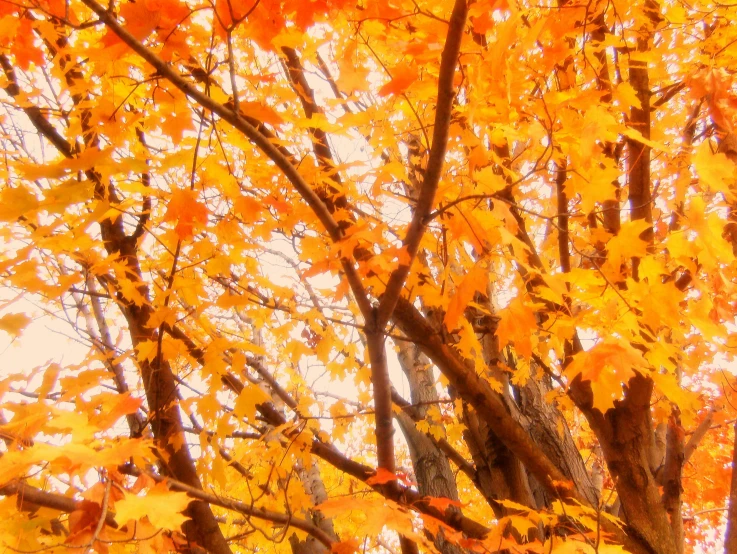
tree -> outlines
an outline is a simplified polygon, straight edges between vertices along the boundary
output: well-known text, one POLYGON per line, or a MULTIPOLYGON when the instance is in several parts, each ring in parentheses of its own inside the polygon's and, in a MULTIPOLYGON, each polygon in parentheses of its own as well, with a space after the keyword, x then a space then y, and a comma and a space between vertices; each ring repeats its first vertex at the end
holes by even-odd
MULTIPOLYGON (((737 552, 737 473, 732 474, 737 394, 733 363, 737 236, 737 100, 734 7, 714 2, 587 2, 264 0, 139 0, 101 5, 95 0, 0 2, 2 45, 2 280, 8 290, 67 322, 90 351, 81 363, 2 369, 1 541, 10 551, 129 551, 346 553, 361 550, 416 552, 618 552, 680 554, 714 542, 726 522, 725 552, 737 552)), ((0 328, 17 337, 33 319, 9 300, 0 316, 0 328)))

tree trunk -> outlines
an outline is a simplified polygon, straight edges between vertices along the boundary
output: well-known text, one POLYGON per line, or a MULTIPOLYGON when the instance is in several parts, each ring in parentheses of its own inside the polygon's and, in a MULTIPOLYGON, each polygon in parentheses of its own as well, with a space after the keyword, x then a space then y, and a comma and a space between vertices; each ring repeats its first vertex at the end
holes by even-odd
MULTIPOLYGON (((423 496, 446 498, 455 501, 459 500, 455 479, 449 460, 432 439, 417 429, 412 418, 404 412, 398 412, 396 418, 407 442, 419 493, 423 496)), ((421 352, 417 346, 409 342, 397 341, 399 345, 399 359, 401 367, 408 379, 413 408, 418 418, 427 419, 429 406, 439 399, 436 387, 431 363, 421 352)), ((460 554, 464 551, 456 545, 450 543, 441 536, 434 537, 436 547, 444 554, 460 554)), ((459 508, 451 506, 449 510, 459 511, 459 508)), ((442 425, 439 421, 434 425, 442 425)))

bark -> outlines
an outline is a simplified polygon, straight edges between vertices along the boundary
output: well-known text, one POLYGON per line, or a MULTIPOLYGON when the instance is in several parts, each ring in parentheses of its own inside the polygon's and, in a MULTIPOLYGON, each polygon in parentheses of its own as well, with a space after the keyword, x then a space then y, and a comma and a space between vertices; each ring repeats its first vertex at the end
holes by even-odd
MULTIPOLYGON (((505 405, 491 388, 486 380, 469 369, 461 358, 452 348, 445 344, 440 333, 432 327, 413 305, 406 300, 400 298, 394 319, 398 326, 438 367, 448 379, 461 398, 473 406, 479 415, 513 453, 520 458, 527 468, 550 493, 566 498, 572 496, 572 490, 561 484, 566 482, 565 476, 545 456, 541 456, 537 447, 519 423, 510 416, 505 405)), ((573 496, 580 496, 574 491, 573 496)))
POLYGON ((464 421, 468 430, 463 434, 480 475, 479 479, 485 494, 497 516, 502 517, 509 513, 497 500, 510 500, 519 504, 535 508, 536 504, 531 491, 527 474, 524 467, 520 461, 493 431, 486 422, 478 418, 475 411, 466 404, 464 408, 464 421))
POLYGON ((733 450, 732 471, 727 519, 727 524, 724 545, 724 554, 732 554, 737 552, 737 422, 734 423, 734 439, 733 450))
POLYGON ((571 384, 571 393, 575 403, 582 409, 592 429, 598 438, 621 503, 621 508, 628 527, 628 535, 642 542, 649 551, 660 554, 678 554, 678 548, 672 532, 669 519, 661 501, 658 482, 650 469, 649 453, 652 442, 652 421, 650 406, 653 384, 649 378, 638 374, 627 383, 623 400, 615 402, 615 407, 604 414, 592 407, 593 396, 588 385, 577 378, 571 384))
POLYGON ((453 104, 455 98, 454 79, 468 12, 467 0, 455 0, 448 27, 448 33, 442 54, 438 80, 436 110, 433 127, 432 143, 426 168, 423 173, 423 181, 403 244, 408 260, 400 262, 390 276, 378 309, 377 319, 383 327, 391 318, 397 302, 401 298, 403 288, 413 262, 418 252, 421 240, 425 233, 427 224, 427 218, 432 210, 437 190, 442 174, 449 134, 453 104))
MULTIPOLYGON (((523 426, 534 440, 541 440, 540 444, 547 458, 563 475, 574 483, 579 494, 588 504, 595 506, 598 501, 598 495, 577 449, 569 432, 559 433, 559 422, 563 421, 563 417, 555 407, 546 402, 544 396, 549 391, 530 378, 527 383, 521 388, 523 426), (559 436, 560 445, 550 439, 559 436)), ((508 178, 510 185, 500 194, 510 205, 510 210, 517 225, 517 238, 526 245, 529 251, 529 263, 542 274, 545 270, 535 245, 527 231, 525 220, 517 208, 517 204, 512 192, 511 183, 508 178)), ((530 274, 518 263, 519 270, 527 285, 527 292, 537 299, 536 288, 546 285, 538 275, 530 274)), ((508 146, 494 146, 495 152, 506 166, 511 160, 508 146)), ((543 299, 539 301, 550 311, 569 311, 570 307, 554 305, 543 299)), ((542 310, 538 316, 541 321, 548 317, 542 310)), ((514 403, 506 402, 507 409, 514 409, 514 403)), ((522 419, 518 414, 517 421, 522 419)))
MULTIPOLYGON (((628 154, 629 200, 632 220, 644 220, 652 224, 652 206, 650 169, 651 159, 651 148, 645 144, 635 139, 627 139, 628 154)), ((644 138, 650 139, 651 121, 649 73, 646 62, 638 60, 630 60, 629 81, 636 93, 641 104, 640 108, 633 106, 630 115, 630 126, 642 134, 644 138)), ((637 48, 638 52, 644 53, 649 51, 652 31, 649 25, 645 25, 640 31, 637 48)), ((648 0, 645 4, 645 9, 651 17, 651 23, 655 23, 658 7, 655 2, 648 0)), ((651 225, 642 234, 640 238, 648 243, 652 243, 653 237, 653 229, 651 225)), ((632 277, 638 281, 639 258, 632 258, 632 277)))
POLYGON ((599 501, 599 492, 588 471, 574 442, 567 423, 559 410, 546 399, 546 395, 553 390, 551 380, 545 376, 541 378, 530 378, 526 384, 520 388, 520 410, 526 418, 528 431, 532 439, 545 454, 561 471, 566 477, 576 484, 580 492, 591 506, 597 506, 599 501))
MULTIPOLYGON (((737 551, 737 421, 734 426, 734 435, 732 469, 729 501, 727 519, 727 524, 724 547, 724 554, 731 554, 737 551)), ((737 257, 737 208, 734 204, 729 206, 728 222, 725 226, 725 235, 732 245, 733 252, 737 257)), ((720 142, 720 151, 737 164, 737 134, 723 132, 720 142)))
MULTIPOLYGON (((612 185, 615 191, 615 198, 602 202, 602 220, 604 229, 613 235, 617 235, 621 227, 619 199, 620 195, 620 188, 618 180, 613 180, 612 185)), ((595 49, 594 55, 599 64, 597 75, 597 88, 603 92, 601 98, 602 103, 610 104, 612 100, 612 84, 606 48, 595 49)), ((591 39, 593 43, 603 44, 609 32, 606 25, 605 14, 606 6, 595 18, 592 23, 591 39)), ((603 155, 614 163, 618 163, 617 145, 608 141, 603 144, 603 155)), ((589 221, 595 222, 595 218, 589 217, 589 221)))
MULTIPOLYGON (((396 418, 407 442, 419 493, 423 496, 448 498, 455 501, 459 500, 455 479, 448 458, 431 438, 416 429, 414 420, 406 412, 398 412, 396 418)), ((421 353, 416 345, 398 340, 399 348, 398 358, 402 369, 408 379, 412 403, 418 406, 414 409, 419 420, 427 418, 428 402, 437 401, 439 397, 436 388, 431 364, 421 353)), ((443 554, 462 554, 462 549, 458 546, 450 543, 441 536, 436 536, 434 540, 437 547, 443 554)), ((452 506, 449 510, 459 510, 452 506)))
POLYGON ((679 554, 683 554, 684 538, 683 520, 681 508, 682 502, 681 496, 683 491, 682 482, 682 472, 684 460, 684 431, 681 425, 679 409, 675 406, 667 427, 665 459, 663 469, 662 485, 663 489, 662 502, 668 515, 676 544, 679 554))
MULTIPOLYGON (((297 467, 298 474, 305 490, 314 505, 319 504, 329 499, 317 464, 314 460, 307 468, 297 467)), ((322 554, 329 551, 314 535, 310 535, 304 540, 300 540, 296 534, 292 534, 289 539, 293 554, 322 554)), ((309 516, 313 524, 327 536, 337 542, 338 538, 335 532, 332 519, 324 517, 320 511, 311 510, 309 516)))

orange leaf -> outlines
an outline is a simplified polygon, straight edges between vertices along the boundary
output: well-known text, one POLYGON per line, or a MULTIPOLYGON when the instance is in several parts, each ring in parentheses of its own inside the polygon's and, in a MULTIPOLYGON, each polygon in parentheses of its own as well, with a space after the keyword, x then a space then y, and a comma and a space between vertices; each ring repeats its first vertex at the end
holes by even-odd
POLYGON ((395 67, 392 71, 393 75, 391 81, 382 86, 378 92, 379 96, 387 96, 391 94, 399 95, 404 93, 414 81, 418 78, 419 74, 417 68, 414 64, 406 64, 406 63, 395 67))
POLYGON ((262 203, 250 197, 243 196, 238 198, 234 201, 233 210, 240 220, 247 224, 255 223, 260 217, 261 212, 265 209, 262 203))
POLYGON ((260 102, 254 101, 239 101, 239 110, 244 116, 253 118, 275 127, 283 124, 284 120, 279 113, 269 106, 260 102))
POLYGON ((444 318, 444 323, 449 332, 457 328, 459 320, 467 306, 477 292, 486 293, 488 281, 487 269, 481 264, 476 264, 476 266, 466 275, 458 286, 455 294, 451 300, 444 318))
POLYGON ((203 225, 207 223, 208 213, 207 208, 202 204, 197 201, 197 193, 188 189, 179 189, 173 193, 169 202, 167 210, 163 220, 164 222, 177 221, 175 231, 180 238, 185 240, 193 236, 195 223, 198 223, 203 225))
POLYGON ((20 336, 23 330, 32 320, 27 315, 20 313, 14 314, 6 314, 0 318, 0 330, 4 331, 16 337, 20 336))
POLYGON ((533 307, 526 303, 522 297, 515 297, 506 308, 500 311, 500 320, 498 325, 496 334, 499 341, 499 348, 501 349, 511 342, 513 343, 517 352, 527 359, 532 354, 532 339, 533 331, 537 329, 537 320, 533 307))
POLYGON ((396 481, 398 478, 396 475, 383 468, 378 468, 373 476, 367 479, 366 483, 370 485, 385 484, 392 481, 396 481))
POLYGON ((352 554, 357 551, 359 547, 359 543, 357 539, 353 538, 341 542, 332 544, 331 551, 335 554, 352 554))
POLYGON ((450 506, 462 507, 463 505, 460 501, 456 501, 445 497, 425 497, 425 499, 429 505, 437 509, 443 514, 447 509, 450 506))
POLYGON ((577 353, 566 370, 571 380, 580 374, 583 381, 590 381, 594 396, 593 405, 603 413, 614 407, 614 401, 622 396, 622 383, 626 383, 633 376, 635 370, 641 371, 647 368, 648 364, 642 354, 628 343, 620 339, 612 338, 607 338, 587 351, 577 353))

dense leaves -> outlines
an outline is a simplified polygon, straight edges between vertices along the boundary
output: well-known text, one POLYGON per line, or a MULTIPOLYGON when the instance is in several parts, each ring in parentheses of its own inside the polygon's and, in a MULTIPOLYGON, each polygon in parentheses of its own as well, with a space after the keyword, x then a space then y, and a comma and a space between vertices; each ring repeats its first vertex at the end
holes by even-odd
POLYGON ((620 552, 678 554, 700 548, 737 550, 737 479, 730 471, 734 453, 737 244, 737 30, 733 5, 709 2, 588 2, 264 0, 137 0, 100 4, 95 0, 0 2, 0 130, 4 154, 0 170, 0 331, 19 348, 43 349, 23 335, 53 319, 75 335, 76 345, 39 366, 3 363, 0 375, 0 543, 10 551, 157 552, 417 552, 620 552))

